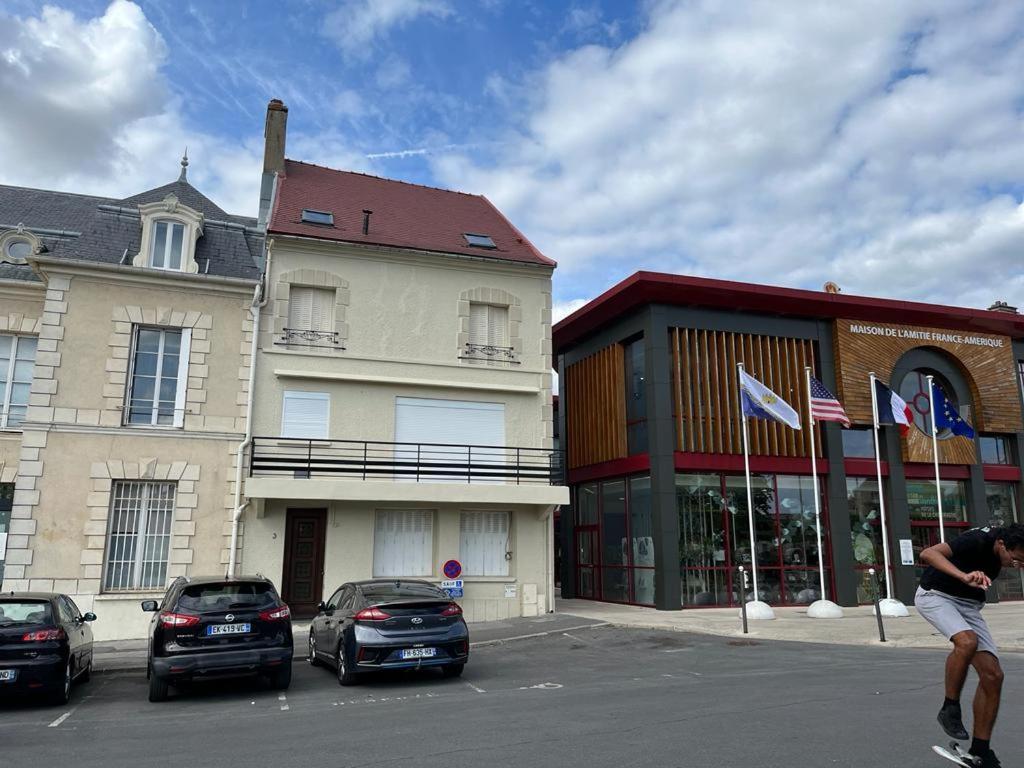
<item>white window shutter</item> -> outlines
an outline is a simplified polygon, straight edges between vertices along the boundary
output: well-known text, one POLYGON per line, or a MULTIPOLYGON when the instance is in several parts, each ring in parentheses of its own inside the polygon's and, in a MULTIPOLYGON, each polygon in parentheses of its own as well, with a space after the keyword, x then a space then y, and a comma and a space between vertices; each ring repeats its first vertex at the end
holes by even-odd
POLYGON ((508 308, 503 306, 487 305, 488 314, 487 328, 488 336, 488 344, 498 347, 508 347, 508 308))
POLYGON ((476 345, 484 345, 488 344, 488 305, 473 303, 470 306, 470 343, 476 345))
POLYGON ((334 315, 335 291, 327 289, 310 289, 312 293, 310 328, 315 331, 330 332, 334 331, 334 315))
POLYGON ((288 438, 329 439, 329 394, 325 393, 298 391, 285 391, 283 399, 281 436, 288 438))
POLYGON ((312 330, 312 315, 313 289, 296 286, 292 286, 289 291, 289 328, 295 330, 312 330))
POLYGON ((433 513, 428 510, 377 510, 375 525, 373 575, 377 577, 431 576, 433 513))
POLYGON ((180 428, 184 426, 185 410, 188 381, 191 336, 192 328, 182 328, 181 334, 176 395, 173 425, 180 428))
POLYGON ((509 572, 509 561, 504 557, 509 548, 509 512, 462 512, 460 522, 460 559, 466 574, 476 576, 507 576, 509 572))

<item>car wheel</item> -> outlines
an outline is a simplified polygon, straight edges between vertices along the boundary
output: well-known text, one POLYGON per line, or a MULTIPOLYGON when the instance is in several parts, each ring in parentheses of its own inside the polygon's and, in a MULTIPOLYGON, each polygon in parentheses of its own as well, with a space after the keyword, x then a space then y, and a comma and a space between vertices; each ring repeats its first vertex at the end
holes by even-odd
POLYGON ((309 636, 307 662, 314 667, 321 666, 321 663, 316 655, 315 637, 311 631, 309 636))
POLYGON ((443 666, 442 670, 444 677, 457 677, 461 676, 464 670, 465 664, 455 664, 451 665, 443 666))
POLYGON ((162 702, 166 700, 168 696, 168 691, 169 685, 166 679, 158 677, 154 672, 150 671, 149 682, 149 702, 162 702))
POLYGON ((73 659, 69 658, 64 671, 64 676, 58 687, 52 695, 52 700, 54 704, 61 705, 67 704, 70 699, 70 695, 73 677, 73 659))
POLYGON ((350 671, 346 662, 343 644, 339 644, 336 661, 337 667, 337 675, 340 686, 350 686, 356 684, 356 674, 350 671))
POLYGON ((290 685, 292 674, 292 666, 290 660, 281 667, 271 672, 269 677, 272 688, 279 690, 286 690, 290 685))

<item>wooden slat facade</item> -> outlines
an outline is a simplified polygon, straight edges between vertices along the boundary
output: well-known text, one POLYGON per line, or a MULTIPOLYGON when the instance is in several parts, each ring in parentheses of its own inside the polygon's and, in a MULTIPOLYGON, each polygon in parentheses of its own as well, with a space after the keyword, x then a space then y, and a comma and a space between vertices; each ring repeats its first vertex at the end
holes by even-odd
MULTIPOLYGON (((686 452, 724 454, 742 454, 742 422, 739 412, 737 364, 742 362, 748 372, 789 403, 801 416, 802 429, 798 431, 781 424, 753 418, 749 422, 750 452, 754 455, 805 458, 810 456, 809 418, 804 366, 814 366, 815 344, 808 340, 679 328, 669 330, 673 372, 672 398, 676 428, 676 450, 686 452)), ((816 427, 817 456, 822 457, 820 427, 816 427)))
POLYGON ((624 458, 627 454, 624 353, 624 346, 615 344, 566 368, 565 372, 566 382, 565 389, 568 399, 566 414, 566 427, 568 434, 568 467, 572 469, 601 462, 624 458))

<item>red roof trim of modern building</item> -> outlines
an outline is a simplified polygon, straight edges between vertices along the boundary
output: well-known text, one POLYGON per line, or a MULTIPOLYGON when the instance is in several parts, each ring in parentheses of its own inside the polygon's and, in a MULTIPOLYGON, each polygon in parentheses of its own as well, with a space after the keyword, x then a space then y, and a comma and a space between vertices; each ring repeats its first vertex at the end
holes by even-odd
POLYGON ((553 342, 556 355, 613 320, 648 304, 661 304, 703 307, 782 316, 830 320, 839 318, 990 333, 1024 339, 1024 315, 1001 312, 904 301, 753 284, 683 275, 638 271, 556 324, 553 330, 553 342))

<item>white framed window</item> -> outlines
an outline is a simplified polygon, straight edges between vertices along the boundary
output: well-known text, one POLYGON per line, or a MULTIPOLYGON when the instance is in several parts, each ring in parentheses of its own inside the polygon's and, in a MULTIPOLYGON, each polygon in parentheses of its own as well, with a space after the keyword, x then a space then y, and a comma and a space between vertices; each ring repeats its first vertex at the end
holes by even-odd
POLYGON ((509 576, 509 559, 507 555, 512 551, 510 537, 510 513, 499 511, 462 511, 460 518, 460 560, 465 574, 472 576, 509 576))
POLYGON ((176 490, 175 483, 143 482, 117 482, 113 484, 104 573, 104 591, 160 589, 165 586, 176 490))
POLYGON ((187 385, 191 335, 191 328, 173 329, 137 326, 135 330, 131 370, 129 380, 127 414, 126 423, 133 425, 156 425, 182 427, 184 423, 184 410, 187 385))
POLYGON ((291 286, 289 290, 289 317, 286 341, 304 342, 315 344, 333 344, 336 293, 334 289, 291 286))
POLYGON ((508 307, 502 306, 478 303, 470 303, 470 344, 474 346, 482 346, 502 348, 507 348, 509 344, 508 307))
POLYGON ((299 391, 285 391, 283 395, 281 436, 286 438, 329 439, 330 397, 328 393, 299 391))
POLYGON ((0 429, 16 429, 25 419, 33 373, 37 342, 36 337, 5 335, 0 335, 0 429))
POLYGON ((374 577, 432 576, 433 530, 433 512, 429 510, 377 510, 375 522, 373 573, 374 577))
POLYGON ((154 223, 154 231, 150 265, 155 268, 176 271, 181 271, 183 264, 185 233, 185 225, 179 222, 167 220, 159 220, 154 223))

